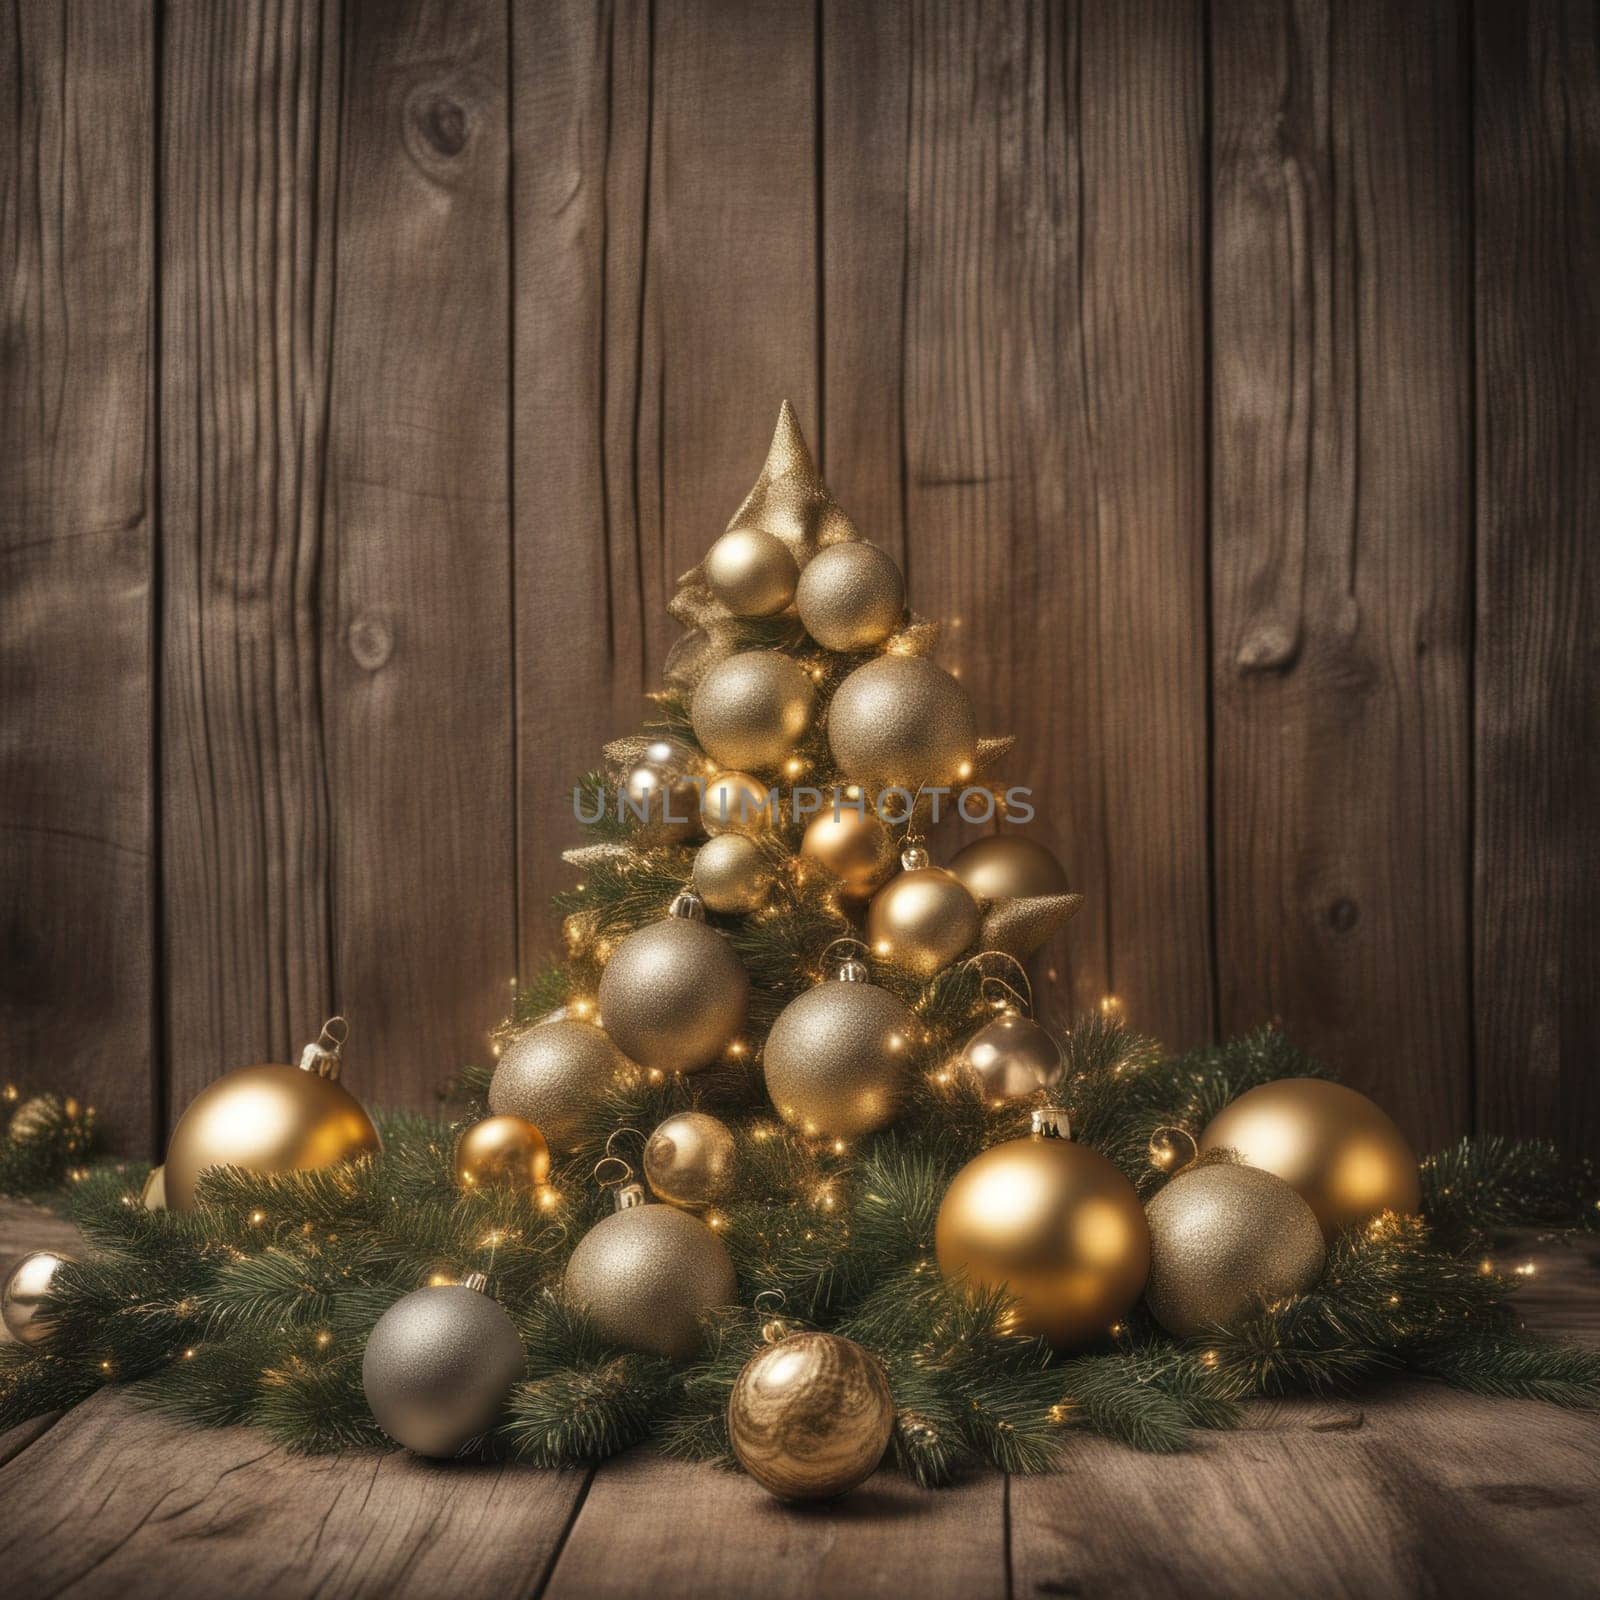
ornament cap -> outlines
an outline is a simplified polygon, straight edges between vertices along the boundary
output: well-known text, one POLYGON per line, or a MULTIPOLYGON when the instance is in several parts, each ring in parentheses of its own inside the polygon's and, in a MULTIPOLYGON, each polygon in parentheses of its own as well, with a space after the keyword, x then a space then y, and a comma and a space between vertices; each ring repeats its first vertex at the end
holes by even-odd
POLYGON ((837 975, 837 980, 849 983, 867 983, 870 977, 867 967, 859 958, 851 957, 843 962, 837 975))
POLYGON ((673 918, 701 922, 706 921, 706 911, 703 901, 693 891, 685 889, 675 895, 668 909, 668 915, 673 918))
POLYGON ((614 1202, 615 1210, 620 1212, 647 1204, 643 1186, 636 1182, 622 1184, 616 1191, 614 1202))
POLYGON ((298 1064, 300 1069, 334 1081, 338 1080, 342 1064, 341 1056, 342 1048, 348 1037, 349 1023, 343 1016, 334 1016, 324 1022, 317 1039, 304 1047, 298 1064))
POLYGON ((1052 1105, 1034 1108, 1031 1114, 1031 1137, 1038 1139, 1070 1139, 1071 1135, 1068 1114, 1064 1108, 1052 1105))
POLYGON ((487 1294, 489 1279, 484 1273, 475 1271, 467 1274, 460 1279, 460 1286, 477 1292, 487 1294))
POLYGON ((920 843, 906 844, 900 858, 902 869, 908 872, 924 870, 931 864, 930 852, 920 843))

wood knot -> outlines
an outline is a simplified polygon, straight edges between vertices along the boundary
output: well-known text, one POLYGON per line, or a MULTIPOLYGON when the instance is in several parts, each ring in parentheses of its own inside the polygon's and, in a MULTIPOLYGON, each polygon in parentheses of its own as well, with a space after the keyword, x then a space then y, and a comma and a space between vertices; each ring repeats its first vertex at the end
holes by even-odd
POLYGON ((468 76, 452 80, 447 86, 434 82, 415 85, 405 100, 402 122, 403 144, 412 161, 431 181, 448 188, 458 184, 470 166, 482 121, 481 110, 486 102, 477 81, 468 76))
POLYGON ((1329 926, 1335 933, 1346 934, 1352 931, 1358 923, 1360 913, 1358 903, 1351 898, 1341 897, 1330 905, 1327 912, 1327 921, 1329 926))
POLYGON ((349 626, 347 640, 351 655, 358 665, 368 672, 376 672, 386 664, 392 654, 394 641, 392 628, 384 619, 374 616, 356 618, 349 626))
POLYGON ((1300 636, 1297 628, 1278 620, 1256 625, 1247 632, 1236 653, 1236 666, 1241 674, 1286 670, 1292 666, 1300 651, 1300 636))
POLYGON ((441 92, 425 92, 413 107, 413 114, 420 133, 437 153, 447 158, 457 157, 466 146, 469 132, 468 112, 458 101, 441 92))

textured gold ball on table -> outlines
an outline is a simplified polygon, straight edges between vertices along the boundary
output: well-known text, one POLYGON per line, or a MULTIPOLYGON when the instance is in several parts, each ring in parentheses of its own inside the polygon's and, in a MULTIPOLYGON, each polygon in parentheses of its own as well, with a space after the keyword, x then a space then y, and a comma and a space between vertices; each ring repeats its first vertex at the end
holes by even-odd
POLYGON ((829 1499, 844 1494, 865 1480, 881 1462, 893 1431, 894 1409, 887 1378, 877 1357, 853 1341, 827 1332, 793 1333, 760 1348, 739 1373, 730 1397, 727 1416, 730 1445, 742 1467, 775 1497, 791 1500, 829 1499))
POLYGON ((705 832, 714 837, 730 832, 758 833, 772 826, 773 818, 768 785, 748 773, 727 770, 707 780, 701 803, 701 820, 705 832))
POLYGON ((1151 1260, 1145 1300, 1153 1316, 1175 1337, 1188 1338, 1232 1327, 1264 1305, 1311 1290, 1322 1276, 1325 1254, 1322 1230, 1309 1205, 1285 1181, 1263 1170, 1218 1159, 1192 1166, 1173 1177, 1146 1205, 1151 1260))
POLYGON ((1024 835, 1013 833, 988 836, 969 843, 949 862, 949 869, 968 889, 976 899, 988 901, 1070 893, 1067 876, 1059 861, 1042 843, 1024 835))
POLYGON ((956 1063, 956 1071, 977 1085, 991 1106, 1023 1099, 1060 1084, 1066 1066, 1060 1045, 1040 1023, 1014 1009, 1008 1009, 982 1027, 968 1039, 956 1063))
POLYGON ((726 939, 704 923, 704 908, 696 896, 684 892, 675 899, 666 919, 630 933, 611 954, 601 977, 598 996, 603 1025, 620 1050, 642 1066, 664 1072, 695 1072, 717 1060, 746 1022, 750 978, 726 939))
POLYGON ((801 854, 815 860, 840 880, 840 894, 845 899, 858 902, 869 899, 897 868, 897 853, 894 838, 886 824, 869 806, 841 802, 829 805, 809 822, 801 843, 801 854))
POLYGON ((23 1344, 38 1344, 49 1336, 52 1324, 44 1308, 44 1301, 51 1292, 58 1271, 71 1257, 56 1252, 38 1251, 25 1256, 13 1266, 0 1287, 0 1322, 12 1339, 23 1344))
POLYGON ((713 545, 704 560, 704 575, 709 588, 734 616, 750 618, 767 617, 781 612, 794 600, 800 573, 790 548, 774 534, 753 526, 732 527, 713 545))
POLYGON ((1316 1215, 1327 1239, 1386 1210, 1413 1214, 1421 1208, 1421 1192, 1417 1156, 1391 1118, 1369 1098, 1342 1085, 1320 1079, 1295 1078, 1261 1084, 1230 1103, 1205 1127, 1199 1142, 1202 1153, 1218 1149, 1233 1150, 1245 1164, 1273 1173, 1297 1191, 1316 1215))
POLYGON ((1004 1287, 1015 1300, 1016 1331, 1041 1336, 1061 1349, 1103 1338, 1137 1301, 1148 1276, 1150 1244, 1144 1213, 1133 1186, 1107 1158, 1057 1133, 1064 1114, 1048 1108, 1034 1112, 1034 1133, 990 1147, 961 1169, 942 1200, 936 1223, 936 1255, 944 1276, 983 1290, 1004 1287))
POLYGON ((809 1136, 855 1138, 886 1126, 897 1114, 905 1090, 918 1023, 913 1013, 895 996, 871 983, 862 962, 844 961, 837 977, 824 980, 789 1003, 771 1027, 763 1055, 766 1089, 771 1102, 783 1120, 809 1136))
POLYGON ((734 1269, 723 1241, 700 1219, 671 1205, 646 1203, 642 1188, 631 1183, 618 1190, 617 1210, 594 1225, 579 1241, 566 1266, 563 1292, 570 1303, 586 1312, 604 1341, 635 1351, 681 1361, 696 1355, 704 1345, 703 1315, 734 1303, 737 1291, 734 1269))
POLYGON ((547 1182, 551 1163, 549 1146, 541 1130, 523 1117, 511 1114, 491 1115, 464 1130, 456 1145, 454 1165, 455 1182, 460 1189, 468 1192, 489 1187, 502 1187, 532 1193, 547 1182))
POLYGON ((926 980, 970 948, 979 935, 981 920, 979 907, 961 881, 945 869, 929 865, 926 850, 912 845, 901 856, 903 871, 889 880, 874 896, 867 910, 866 936, 874 956, 926 980))
POLYGON ((904 579, 893 559, 878 546, 862 541, 834 545, 814 556, 800 576, 794 596, 801 622, 814 640, 829 651, 856 652, 877 648, 893 634, 903 619, 905 606, 904 579))
POLYGON ((496 1115, 515 1115, 534 1125, 558 1153, 569 1153, 580 1137, 586 1121, 626 1060, 605 1031, 581 1020, 570 1017, 536 1024, 518 1033, 503 1048, 492 1077, 488 1094, 489 1109, 496 1115))
POLYGON ((373 1121, 357 1099, 337 1080, 344 1037, 342 1017, 325 1024, 320 1038, 303 1050, 299 1066, 268 1064, 240 1068, 224 1075, 193 1098, 172 1133, 164 1165, 163 1185, 168 1209, 184 1213, 196 1207, 196 1184, 205 1168, 227 1165, 266 1174, 316 1170, 377 1151, 381 1143, 373 1121))
POLYGON ((363 1391, 378 1426, 395 1442, 423 1456, 449 1458, 459 1454, 497 1423, 514 1385, 525 1375, 526 1357, 520 1338, 508 1313, 484 1292, 485 1280, 476 1274, 460 1285, 423 1286, 401 1298, 381 1316, 369 1336, 362 1362, 363 1391))
POLYGON ((159 1165, 151 1169, 146 1178, 141 1191, 140 1203, 146 1211, 159 1212, 167 1209, 165 1191, 165 1168, 159 1165))
POLYGON ((656 1127, 646 1144, 643 1159, 644 1175, 652 1192, 662 1200, 678 1206, 701 1207, 723 1198, 731 1189, 735 1176, 735 1141, 730 1128, 716 1117, 701 1111, 684 1111, 669 1117, 656 1127))
POLYGON ((844 776, 876 790, 895 786, 912 793, 921 786, 959 782, 971 774, 978 743, 974 710, 965 690, 949 673, 923 658, 885 655, 856 669, 838 686, 828 711, 828 739, 834 759, 844 776))
POLYGON ((772 889, 774 879, 772 865, 763 849, 748 835, 729 832, 709 840, 696 851, 692 876, 693 888, 709 910, 724 914, 748 914, 763 905, 772 889))
POLYGON ((694 692, 690 717, 696 738, 709 756, 721 766, 736 769, 772 770, 778 767, 808 730, 815 707, 815 691, 811 679, 797 661, 778 650, 742 651, 711 667, 694 692))

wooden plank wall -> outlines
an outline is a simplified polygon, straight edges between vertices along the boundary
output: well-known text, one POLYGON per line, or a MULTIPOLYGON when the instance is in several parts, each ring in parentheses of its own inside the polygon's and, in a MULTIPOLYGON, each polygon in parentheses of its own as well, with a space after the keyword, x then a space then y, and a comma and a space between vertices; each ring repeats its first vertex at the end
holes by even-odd
POLYGON ((1600 1037, 1600 830, 1595 829, 1600 388, 1600 76, 1593 10, 1575 0, 1290 0, 980 0, 853 3, 439 0, 22 0, 0 46, 4 337, 0 344, 0 1031, 10 1076, 89 1091, 123 1149, 148 1150, 194 1090, 227 1065, 286 1054, 331 1009, 352 1014, 351 1081, 373 1099, 423 1104, 504 1007, 507 981, 548 949, 570 779, 635 718, 673 635, 663 604, 749 485, 781 397, 794 400, 840 499, 905 564, 917 608, 950 619, 949 655, 1042 801, 1039 824, 1091 904, 1043 963, 1058 1016, 1117 993, 1134 1024, 1178 1046, 1276 1018, 1431 1145, 1474 1127, 1592 1142, 1600 1115, 1587 1061, 1600 1037))

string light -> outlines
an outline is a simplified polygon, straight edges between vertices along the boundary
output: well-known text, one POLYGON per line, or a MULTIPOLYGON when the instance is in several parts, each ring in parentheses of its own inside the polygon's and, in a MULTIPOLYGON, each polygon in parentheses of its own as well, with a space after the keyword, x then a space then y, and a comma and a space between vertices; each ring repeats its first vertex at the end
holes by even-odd
POLYGON ((259 1227, 265 1224, 267 1220, 267 1213, 263 1210, 258 1208, 252 1210, 248 1216, 248 1222, 253 1226, 259 1227))
POLYGON ((1102 1018, 1109 1022, 1122 1022, 1125 1017, 1125 1006, 1123 1000, 1115 994, 1109 993, 1102 995, 1098 1003, 1098 1011, 1102 1018))

